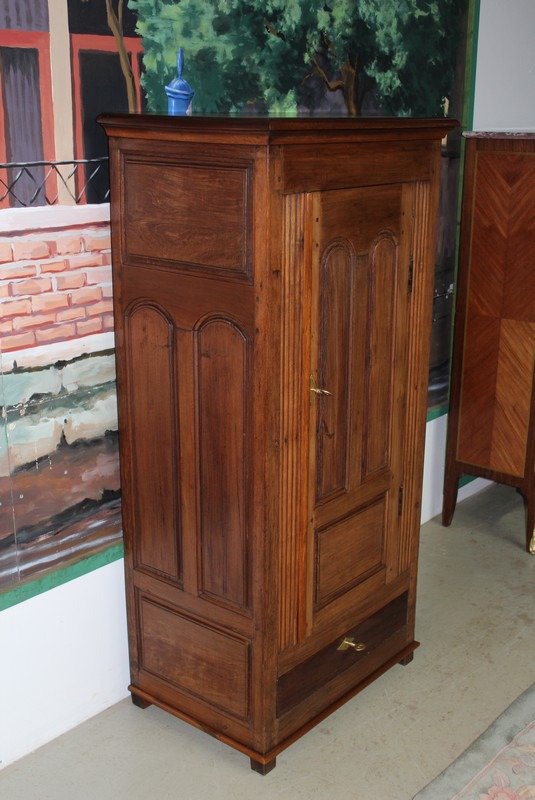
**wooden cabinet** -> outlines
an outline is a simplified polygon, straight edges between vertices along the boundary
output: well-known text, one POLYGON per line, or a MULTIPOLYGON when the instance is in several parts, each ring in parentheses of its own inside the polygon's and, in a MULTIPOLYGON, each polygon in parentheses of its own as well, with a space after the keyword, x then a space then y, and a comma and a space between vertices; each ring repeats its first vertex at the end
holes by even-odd
POLYGON ((410 658, 414 648, 414 611, 438 183, 441 139, 452 124, 444 120, 386 120, 223 118, 118 116, 102 119, 110 137, 113 255, 125 547, 133 698, 139 704, 155 703, 250 755, 253 767, 263 773, 274 765, 277 753, 389 667, 410 658))
POLYGON ((455 508, 458 480, 463 473, 487 478, 517 487, 525 498, 527 510, 526 548, 535 553, 535 389, 533 380, 535 357, 535 134, 470 134, 467 140, 464 194, 451 395, 444 491, 443 522, 449 526, 455 508))

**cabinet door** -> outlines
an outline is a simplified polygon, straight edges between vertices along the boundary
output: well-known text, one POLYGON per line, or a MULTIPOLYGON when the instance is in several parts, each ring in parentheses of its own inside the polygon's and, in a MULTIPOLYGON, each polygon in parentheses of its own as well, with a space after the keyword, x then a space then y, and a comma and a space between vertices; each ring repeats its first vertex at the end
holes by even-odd
POLYGON ((409 255, 404 244, 403 185, 325 192, 316 197, 312 307, 310 451, 311 461, 309 496, 310 522, 308 585, 308 624, 321 624, 350 612, 363 593, 384 585, 397 574, 397 531, 401 505, 403 437, 406 384, 409 255))

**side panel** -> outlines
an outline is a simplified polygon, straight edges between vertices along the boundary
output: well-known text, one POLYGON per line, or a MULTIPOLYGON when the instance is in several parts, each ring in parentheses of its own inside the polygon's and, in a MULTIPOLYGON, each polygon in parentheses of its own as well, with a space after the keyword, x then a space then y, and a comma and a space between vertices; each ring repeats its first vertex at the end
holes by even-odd
POLYGON ((535 272, 533 268, 533 253, 535 249, 535 225, 533 221, 533 208, 535 204, 535 158, 531 154, 506 152, 478 152, 475 167, 475 199, 473 211, 469 268, 469 284, 464 335, 463 374, 460 396, 458 440, 456 458, 468 464, 518 477, 524 477, 532 392, 535 349, 535 272))
POLYGON ((254 491, 263 484, 254 464, 263 464, 264 452, 253 464, 254 426, 258 393, 254 367, 255 334, 255 246, 252 197, 255 191, 255 165, 262 162, 264 150, 251 147, 183 147, 177 144, 119 140, 112 151, 115 203, 113 229, 116 332, 120 410, 129 625, 133 688, 251 747, 255 742, 254 721, 258 711, 257 689, 252 677, 257 669, 253 612, 253 572, 260 557, 253 549, 254 491))

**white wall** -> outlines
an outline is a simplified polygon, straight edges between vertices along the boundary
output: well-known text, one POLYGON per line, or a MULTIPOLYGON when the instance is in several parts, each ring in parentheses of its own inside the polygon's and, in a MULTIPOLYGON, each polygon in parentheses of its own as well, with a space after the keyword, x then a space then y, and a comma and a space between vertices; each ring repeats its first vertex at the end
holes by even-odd
MULTIPOLYGON (((421 520, 422 524, 440 514, 442 509, 442 500, 444 473, 445 452, 447 429, 447 414, 427 423, 424 466, 421 520)), ((458 497, 458 502, 480 491, 491 483, 489 481, 479 478, 471 482, 459 490, 458 497)))
POLYGON ((515 129, 520 130, 535 130, 535 0, 481 0, 479 32, 477 56, 473 129, 483 131, 515 129))
POLYGON ((119 560, 79 578, 0 612, 0 768, 8 764, 125 697, 129 681, 123 571, 123 561, 119 560))

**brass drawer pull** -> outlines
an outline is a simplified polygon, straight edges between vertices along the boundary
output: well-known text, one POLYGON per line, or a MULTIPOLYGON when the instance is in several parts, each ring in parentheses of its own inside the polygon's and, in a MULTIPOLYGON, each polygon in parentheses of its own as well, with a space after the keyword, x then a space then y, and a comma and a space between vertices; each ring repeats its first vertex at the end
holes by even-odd
POLYGON ((345 637, 340 644, 337 649, 339 651, 344 651, 351 648, 355 651, 358 652, 364 651, 366 648, 366 644, 362 642, 355 642, 354 637, 345 637))

